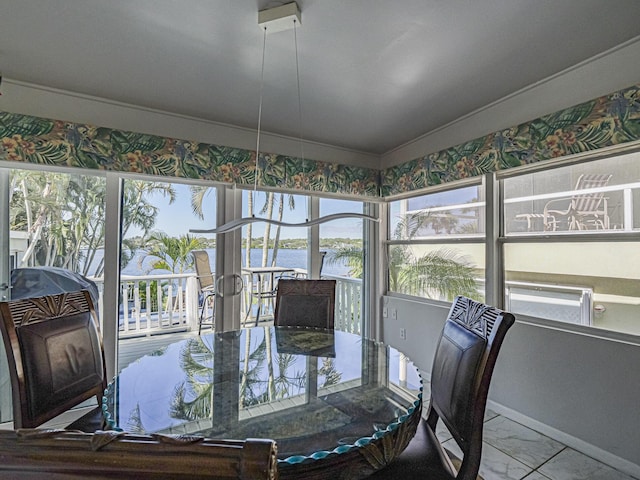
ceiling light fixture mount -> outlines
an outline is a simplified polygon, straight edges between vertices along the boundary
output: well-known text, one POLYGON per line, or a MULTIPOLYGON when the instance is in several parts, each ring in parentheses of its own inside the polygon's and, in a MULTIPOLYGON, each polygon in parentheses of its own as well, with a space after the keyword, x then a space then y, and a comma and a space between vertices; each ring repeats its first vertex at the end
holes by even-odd
POLYGON ((268 29, 269 33, 273 33, 293 29, 294 27, 294 21, 301 25, 301 16, 299 8, 296 2, 292 2, 287 4, 272 8, 265 9, 258 12, 258 24, 261 29, 268 29))
MULTIPOLYGON (((263 39, 262 60, 256 146, 254 182, 254 193, 258 187, 261 128, 264 78, 264 68, 267 32, 272 33, 294 29, 298 109, 299 117, 301 157, 304 162, 304 143, 302 137, 302 114, 298 57, 298 51, 296 25, 301 24, 301 15, 296 1, 287 4, 263 10, 258 12, 258 25, 264 32, 263 39)), ((240 228, 246 225, 257 222, 269 223, 282 227, 309 227, 338 219, 355 218, 376 222, 380 222, 379 218, 369 215, 357 213, 339 213, 320 217, 300 223, 291 223, 279 221, 268 218, 245 217, 230 221, 213 229, 190 229, 189 233, 226 233, 240 228)))

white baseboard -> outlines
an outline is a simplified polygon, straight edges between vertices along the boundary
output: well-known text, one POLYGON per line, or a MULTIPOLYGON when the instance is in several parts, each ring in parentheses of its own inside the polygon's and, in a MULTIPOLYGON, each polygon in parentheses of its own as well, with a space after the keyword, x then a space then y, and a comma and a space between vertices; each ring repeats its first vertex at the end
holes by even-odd
POLYGON ((573 436, 552 427, 495 402, 488 400, 487 407, 499 414, 549 437, 573 449, 626 474, 640 479, 640 466, 573 436))

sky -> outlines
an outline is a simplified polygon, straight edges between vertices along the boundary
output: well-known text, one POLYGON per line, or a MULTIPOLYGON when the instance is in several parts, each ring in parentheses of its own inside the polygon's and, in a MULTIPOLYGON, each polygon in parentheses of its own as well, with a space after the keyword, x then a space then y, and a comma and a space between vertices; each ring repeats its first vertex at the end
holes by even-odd
MULTIPOLYGON (((179 236, 189 233, 189 229, 201 229, 214 228, 216 223, 216 198, 214 189, 206 195, 203 207, 204 220, 198 219, 192 212, 190 201, 190 192, 187 185, 179 184, 173 184, 176 194, 176 200, 170 204, 167 198, 160 195, 153 195, 151 202, 160 210, 154 230, 162 231, 171 236, 179 236)), ((339 237, 358 238, 362 236, 362 220, 350 218, 326 223, 321 225, 320 230, 321 237, 339 237)), ((342 212, 362 213, 362 202, 333 199, 321 199, 320 206, 320 215, 326 215, 342 212)), ((291 211, 286 203, 283 221, 294 223, 304 222, 307 218, 307 204, 306 197, 301 195, 294 195, 295 210, 291 211)), ((307 234, 306 228, 283 228, 281 232, 281 238, 305 238, 307 234)), ((264 223, 254 223, 252 237, 262 237, 264 230, 264 223)), ((259 210, 264 203, 266 196, 264 192, 258 192, 255 201, 259 210)), ((243 215, 247 215, 246 201, 247 191, 243 191, 243 215)), ((138 235, 142 232, 130 230, 129 236, 138 235)), ((262 216, 258 212, 255 216, 262 216)))

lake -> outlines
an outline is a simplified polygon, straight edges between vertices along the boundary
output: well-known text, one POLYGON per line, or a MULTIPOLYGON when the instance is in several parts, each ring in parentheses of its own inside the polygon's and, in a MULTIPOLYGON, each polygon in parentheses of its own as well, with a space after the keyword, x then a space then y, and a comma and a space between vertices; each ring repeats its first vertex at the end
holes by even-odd
MULTIPOLYGON (((277 265, 285 267, 307 269, 307 251, 298 249, 285 249, 279 248, 277 255, 277 265)), ((151 257, 145 258, 145 253, 139 250, 133 258, 121 272, 124 275, 141 275, 155 273, 150 267, 155 257, 151 257)), ((332 275, 348 276, 350 268, 343 263, 337 264, 331 264, 325 260, 322 272, 323 274, 332 275)), ((252 266, 258 266, 262 264, 262 249, 251 249, 251 262, 252 266)), ((212 271, 215 271, 215 262, 216 248, 206 249, 209 255, 212 271)), ((103 255, 99 251, 96 257, 101 256, 93 262, 97 265, 103 255)), ((273 253, 273 249, 269 249, 269 266, 273 253)), ((242 251, 242 262, 244 267, 245 252, 245 248, 242 251)), ((331 253, 331 249, 326 249, 327 253, 331 253)))

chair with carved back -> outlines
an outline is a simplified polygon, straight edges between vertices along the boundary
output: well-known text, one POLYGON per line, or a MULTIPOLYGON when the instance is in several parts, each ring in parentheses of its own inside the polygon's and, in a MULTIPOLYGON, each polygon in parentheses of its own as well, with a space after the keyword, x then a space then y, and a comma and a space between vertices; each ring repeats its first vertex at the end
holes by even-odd
POLYGON ((336 281, 334 280, 281 279, 278 283, 274 320, 274 326, 297 326, 329 329, 334 330, 335 306, 335 297, 336 281))
POLYGON ((93 397, 97 399, 99 405, 66 427, 90 433, 103 428, 101 400, 107 385, 103 348, 98 325, 98 320, 88 290, 39 297, 0 302, 0 326, 7 356, 12 390, 14 428, 35 428, 93 397))
POLYGON ((496 360, 506 332, 514 323, 513 315, 459 295, 454 301, 445 324, 435 353, 431 374, 431 393, 426 419, 420 421, 416 434, 407 447, 396 459, 370 477, 375 480, 392 479, 419 480, 476 480, 480 467, 484 416, 489 388, 496 360), (455 468, 446 451, 436 436, 436 426, 440 419, 463 453, 459 468, 455 468))
POLYGON ((40 479, 55 480, 87 479, 186 480, 275 480, 277 476, 277 447, 275 441, 266 439, 222 440, 189 435, 145 435, 114 431, 102 431, 87 433, 64 430, 23 429, 0 431, 0 478, 40 479))
POLYGON ((209 256, 207 251, 203 250, 195 250, 190 253, 193 255, 196 272, 196 276, 198 284, 201 304, 198 333, 200 334, 203 325, 214 327, 215 315, 215 299, 216 295, 215 282, 211 267, 209 256), (207 314, 210 308, 211 314, 207 314))

